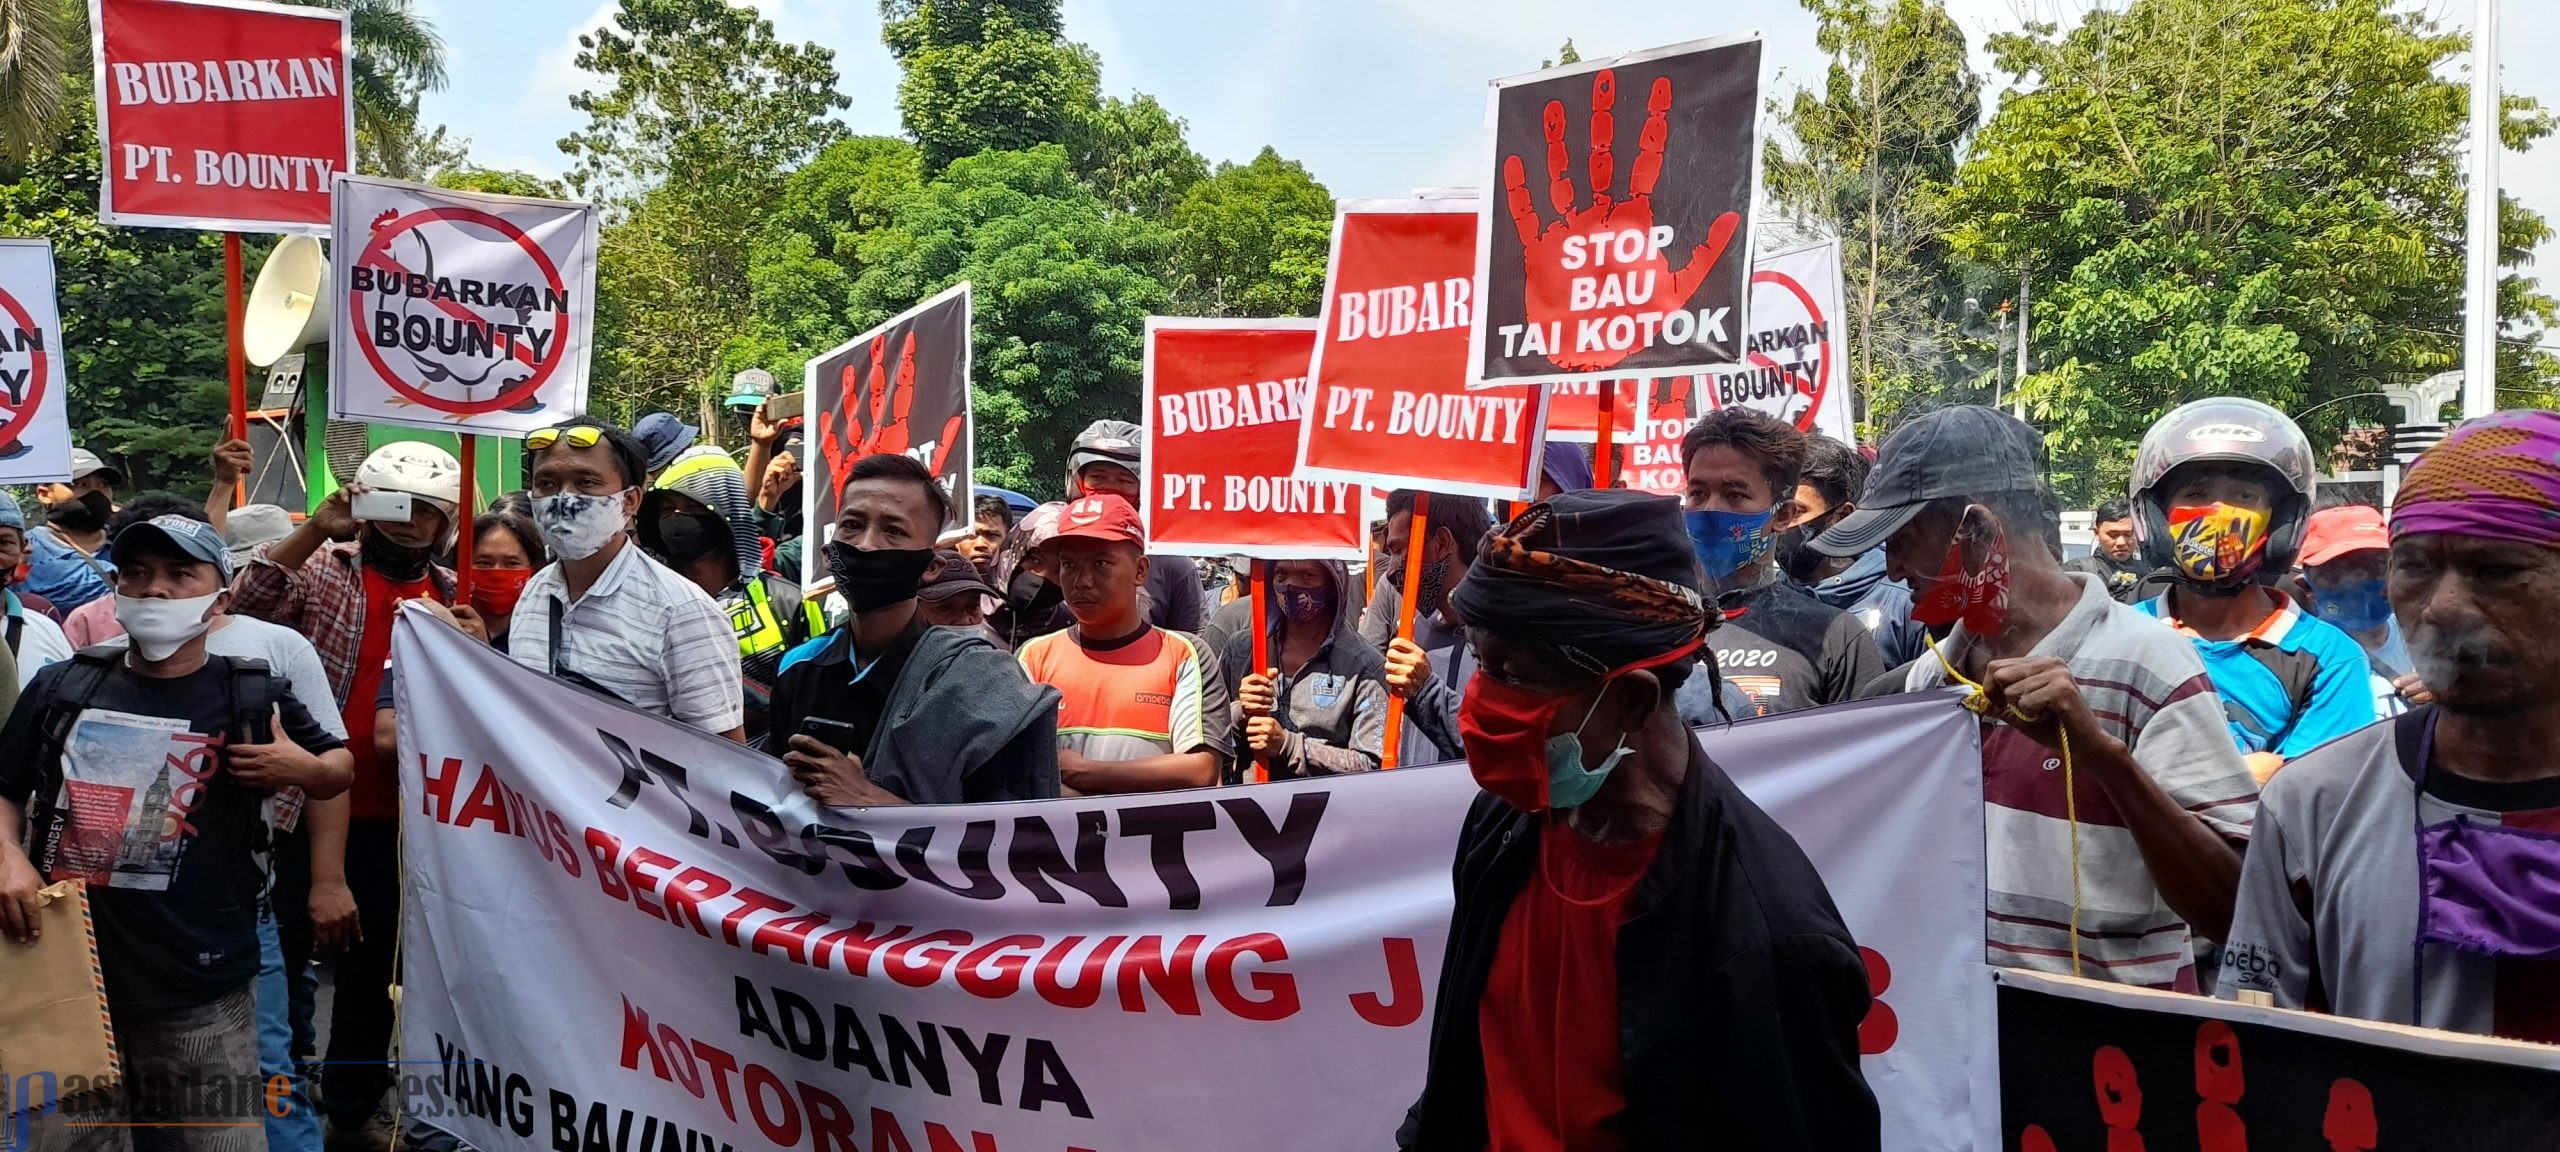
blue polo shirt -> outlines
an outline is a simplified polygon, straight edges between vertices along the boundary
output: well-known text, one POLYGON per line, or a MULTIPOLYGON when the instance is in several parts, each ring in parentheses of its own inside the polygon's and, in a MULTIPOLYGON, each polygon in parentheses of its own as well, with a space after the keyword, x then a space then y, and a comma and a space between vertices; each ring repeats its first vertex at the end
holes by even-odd
POLYGON ((2302 612, 2282 591, 2268 589, 2279 601, 2275 611, 2247 635, 2227 641, 2205 640, 2171 616, 2165 595, 2136 603, 2135 608, 2174 627, 2195 646, 2220 697, 2235 745, 2244 753, 2273 752, 2289 760, 2377 720, 2367 656, 2361 646, 2343 630, 2302 612), (2309 686, 2299 705, 2287 679, 2309 686))

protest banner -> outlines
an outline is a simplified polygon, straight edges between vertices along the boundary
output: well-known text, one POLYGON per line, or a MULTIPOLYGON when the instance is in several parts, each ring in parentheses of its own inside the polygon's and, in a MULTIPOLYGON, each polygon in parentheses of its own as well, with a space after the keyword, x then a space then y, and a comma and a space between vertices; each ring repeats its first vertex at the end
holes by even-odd
POLYGON ((232 0, 89 0, 100 160, 100 218, 111 225, 258 232, 322 232, 331 226, 332 177, 353 170, 355 141, 346 11, 232 0))
MULTIPOLYGON (((1546 438, 1550 442, 1592 443, 1597 440, 1601 389, 1610 385, 1595 381, 1579 381, 1550 386, 1546 438)), ((1627 379, 1614 382, 1616 394, 1613 410, 1613 442, 1627 447, 1639 431, 1648 393, 1644 381, 1627 379)))
POLYGON ((68 480, 70 441, 67 416, 67 363, 62 344, 51 243, 43 239, 0 239, 0 485, 68 480))
MULTIPOLYGON (((398 683, 406 869, 402 1052, 421 1069, 410 1111, 486 1150, 724 1142, 740 1148, 1309 1149, 1384 1146, 1418 1091, 1450 906, 1451 854, 1476 786, 1462 765, 1189 792, 962 807, 819 809, 764 755, 540 676, 417 612, 401 615, 394 644, 398 683)), ((1944 695, 1916 696, 1705 730, 1707 747, 1797 837, 1826 876, 1883 992, 1863 1034, 1895 1149, 1956 1149, 1970 1131, 1961 1073, 1971 1019, 1949 1006, 1989 992, 1981 975, 1979 764, 1973 719, 1944 695), (1917 1090, 1934 1074, 1954 1095, 1917 1090)))
POLYGON ((1996 972, 2001 1130, 1998 1147, 2017 1152, 2363 1152, 2408 1149, 2514 1152, 2551 1149, 2560 1130, 2560 1047, 2370 1022, 2015 970, 1996 972))
MULTIPOLYGON (((950 518, 945 528, 972 523, 973 427, 971 423, 972 285, 964 281, 809 361, 805 370, 805 402, 812 421, 812 459, 803 461, 805 523, 816 540, 826 539, 837 517, 844 476, 861 457, 881 452, 907 455, 926 465, 950 494, 950 518)), ((828 572, 822 548, 812 545, 803 552, 803 588, 816 588, 828 572)))
POLYGON ((1468 381, 1475 386, 1676 375, 1741 360, 1758 144, 1760 39, 1751 33, 1692 42, 1496 80, 1489 95, 1483 187, 1498 200, 1481 216, 1474 280, 1485 296, 1471 326, 1468 381), (1641 123, 1630 162, 1620 167, 1617 112, 1641 123))
POLYGON ((1338 209, 1313 365, 1313 394, 1302 425, 1297 460, 1300 477, 1504 499, 1523 499, 1534 491, 1545 420, 1545 389, 1472 392, 1466 387, 1466 334, 1474 309, 1475 202, 1463 199, 1345 201, 1338 209))
POLYGON ((593 205, 465 192, 366 177, 340 176, 337 185, 329 286, 341 295, 331 322, 329 417, 432 430, 518 436, 587 411, 599 214, 593 205))
POLYGON ((1365 534, 1359 487, 1348 482, 1296 479, 1293 431, 1302 423, 1311 391, 1308 373, 1318 322, 1307 320, 1182 319, 1148 318, 1142 387, 1146 442, 1142 456, 1145 531, 1150 551, 1176 555, 1352 560, 1364 556, 1365 534))
POLYGON ((1691 400, 1695 385, 1693 378, 1673 377, 1653 381, 1645 408, 1646 416, 1637 434, 1628 445, 1622 477, 1630 489, 1677 497, 1684 495, 1686 486, 1686 463, 1681 454, 1681 443, 1692 423, 1691 400))
POLYGON ((1753 271, 1748 321, 1739 362, 1714 367, 1696 375, 1699 411, 1730 407, 1749 407, 1789 421, 1799 429, 1855 444, 1849 381, 1842 357, 1846 347, 1840 245, 1837 239, 1760 256, 1753 271))

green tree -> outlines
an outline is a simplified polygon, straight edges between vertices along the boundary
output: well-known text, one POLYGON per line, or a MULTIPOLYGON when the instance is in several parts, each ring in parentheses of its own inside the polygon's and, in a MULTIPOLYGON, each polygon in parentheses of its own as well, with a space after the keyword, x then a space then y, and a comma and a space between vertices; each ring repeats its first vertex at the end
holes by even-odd
POLYGON ((1333 197, 1299 162, 1287 160, 1267 145, 1248 165, 1225 163, 1189 191, 1169 215, 1176 237, 1173 263, 1177 306, 1187 313, 1210 316, 1311 316, 1320 303, 1334 211, 1333 197))
POLYGON ((78 54, 86 41, 85 9, 68 0, 0 0, 0 162, 16 161, 55 138, 66 110, 66 74, 79 63, 78 54))
POLYGON ((1166 228, 1136 214, 1111 212, 1099 195, 1074 177, 1064 146, 1045 143, 1029 150, 965 156, 898 203, 891 225, 860 239, 858 257, 865 267, 853 286, 850 327, 863 329, 962 279, 975 284, 974 393, 977 468, 985 481, 1029 492, 1056 493, 1061 488, 1065 449, 1075 432, 1098 416, 1135 417, 1145 316, 1161 313, 1170 299, 1159 272, 1173 244, 1166 228))
POLYGON ((897 96, 904 126, 920 148, 927 174, 936 173, 959 158, 984 152, 1021 150, 1045 143, 1069 144, 1080 153, 1100 111, 1099 62, 1088 47, 1065 40, 1059 0, 882 0, 883 40, 905 71, 897 96))
POLYGON ((1071 144, 1076 148, 1075 170, 1115 210, 1137 212, 1161 219, 1170 214, 1177 203, 1209 174, 1207 162, 1185 140, 1185 121, 1170 115, 1152 95, 1136 94, 1131 99, 1105 98, 1086 127, 1071 144))
POLYGON ((1566 38, 1554 59, 1541 59, 1540 68, 1545 69, 1576 64, 1582 61, 1582 57, 1571 38, 1566 38))
POLYGON ((1980 118, 1979 81, 1968 65, 1965 38, 1938 0, 1801 0, 1817 21, 1817 44, 1833 59, 1821 87, 1771 101, 1770 114, 1791 141, 1773 139, 1766 144, 1764 170, 1771 195, 1788 213, 1842 239, 1847 337, 1863 420, 1875 421, 1912 395, 1934 393, 1955 373, 1951 360, 1963 294, 1942 238, 1949 220, 1941 191, 1956 173, 1956 150, 1980 118))
POLYGON ((359 170, 399 178, 412 178, 421 171, 409 146, 414 139, 420 93, 445 88, 444 43, 430 21, 416 11, 411 0, 287 0, 300 5, 342 10, 349 14, 350 84, 356 119, 359 170))
POLYGON ((597 378, 602 410, 618 416, 656 406, 684 410, 711 372, 720 348, 747 321, 749 249, 761 216, 792 170, 844 134, 830 114, 849 103, 837 90, 832 52, 815 44, 785 44, 753 9, 719 0, 621 0, 610 26, 581 37, 578 68, 608 78, 610 87, 573 96, 572 107, 588 116, 587 126, 559 143, 575 163, 570 186, 607 206, 608 223, 599 259, 597 378))
MULTIPOLYGON (((2465 86, 2446 77, 2465 52, 2463 38, 2385 0, 2136 0, 2121 11, 2097 10, 2068 34, 2041 25, 1991 42, 2002 69, 2037 85, 2009 95, 1975 140, 1951 199, 1955 253, 2008 277, 2031 276, 2034 367, 2021 389, 2060 455, 2088 461, 2078 481, 2094 491, 2120 484, 2138 435, 2167 408, 2194 397, 2238 393, 2296 411, 2444 369, 2460 360, 2465 86)), ((2502 214, 2502 262, 2517 263, 2550 232, 2540 217, 2508 201, 2502 214)), ((2508 148, 2523 148, 2550 131, 2551 119, 2529 100, 2510 96, 2502 135, 2508 148)), ((2550 319, 2552 304, 2519 275, 2503 281, 2501 312, 2511 322, 2550 319)), ((2310 418, 2314 445, 2326 443, 2352 419, 2382 416, 2379 401, 2346 401, 2310 418)), ((2510 348, 2514 372, 2540 367, 2510 348)))
POLYGON ((862 241, 892 224, 899 205, 921 182, 917 148, 902 139, 857 136, 836 143, 787 178, 748 248, 748 274, 751 314, 745 329, 724 342, 712 377, 718 381, 743 368, 763 367, 785 382, 798 379, 808 359, 854 335, 851 319, 853 283, 867 267, 859 252, 862 241))

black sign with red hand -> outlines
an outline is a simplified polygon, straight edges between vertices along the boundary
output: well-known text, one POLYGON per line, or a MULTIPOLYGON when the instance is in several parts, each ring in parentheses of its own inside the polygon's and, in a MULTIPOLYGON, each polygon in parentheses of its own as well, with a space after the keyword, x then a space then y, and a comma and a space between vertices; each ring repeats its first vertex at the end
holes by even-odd
MULTIPOLYGON (((838 511, 842 481, 857 460, 874 453, 905 454, 923 463, 952 494, 950 527, 967 523, 971 515, 970 368, 971 297, 965 282, 809 362, 806 380, 810 459, 802 460, 808 528, 814 543, 829 539, 838 511)), ((814 544, 804 552, 804 582, 814 584, 825 571, 822 553, 814 544)))
POLYGON ((1756 35, 1681 45, 1497 81, 1492 96, 1493 145, 1484 183, 1489 199, 1479 251, 1483 303, 1475 318, 1473 379, 1487 384, 1681 374, 1740 361, 1751 264, 1750 223, 1758 143, 1760 41, 1756 35))

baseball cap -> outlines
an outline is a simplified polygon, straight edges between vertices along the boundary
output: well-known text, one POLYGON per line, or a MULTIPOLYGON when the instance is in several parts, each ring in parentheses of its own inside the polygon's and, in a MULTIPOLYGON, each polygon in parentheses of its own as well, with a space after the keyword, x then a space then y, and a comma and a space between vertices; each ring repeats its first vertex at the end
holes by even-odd
POLYGON ((70 469, 69 474, 70 479, 77 480, 95 473, 106 472, 110 484, 122 484, 125 478, 121 471, 107 464, 96 454, 86 449, 74 447, 69 454, 70 469))
POLYGON ((2381 511, 2373 506, 2353 505, 2328 508, 2314 512, 2308 520, 2300 560, 2304 566, 2322 565, 2356 551, 2387 551, 2391 544, 2381 511))
POLYGON ((1080 498, 1066 505, 1059 517, 1054 539, 1085 538, 1143 546, 1145 542, 1142 526, 1138 515, 1128 502, 1116 494, 1099 493, 1080 498))
POLYGON ((663 470, 698 439, 699 429, 685 423, 671 413, 653 411, 643 416, 632 430, 632 435, 639 441, 647 455, 647 466, 651 471, 663 470))
POLYGON ((120 565, 127 561, 125 549, 133 543, 158 537, 191 558, 214 565, 222 582, 228 584, 234 574, 234 566, 223 538, 210 524, 183 516, 168 514, 154 517, 128 526, 116 535, 111 552, 114 560, 120 565))
POLYGON ((761 368, 748 368, 734 374, 731 383, 731 393, 723 403, 732 408, 753 408, 761 406, 775 391, 775 379, 771 373, 761 368))
POLYGON ((2042 437, 2022 421, 1991 407, 1969 405, 1938 409, 1903 426, 1885 440, 1857 509, 1808 544, 1815 552, 1832 557, 1855 557, 1873 550, 1910 521, 1932 500, 2036 490, 2040 468, 2042 437))
POLYGON ((950 597, 973 592, 988 596, 998 594, 981 579, 974 564, 953 550, 944 549, 936 552, 933 565, 927 572, 917 594, 920 599, 937 602, 950 597))

